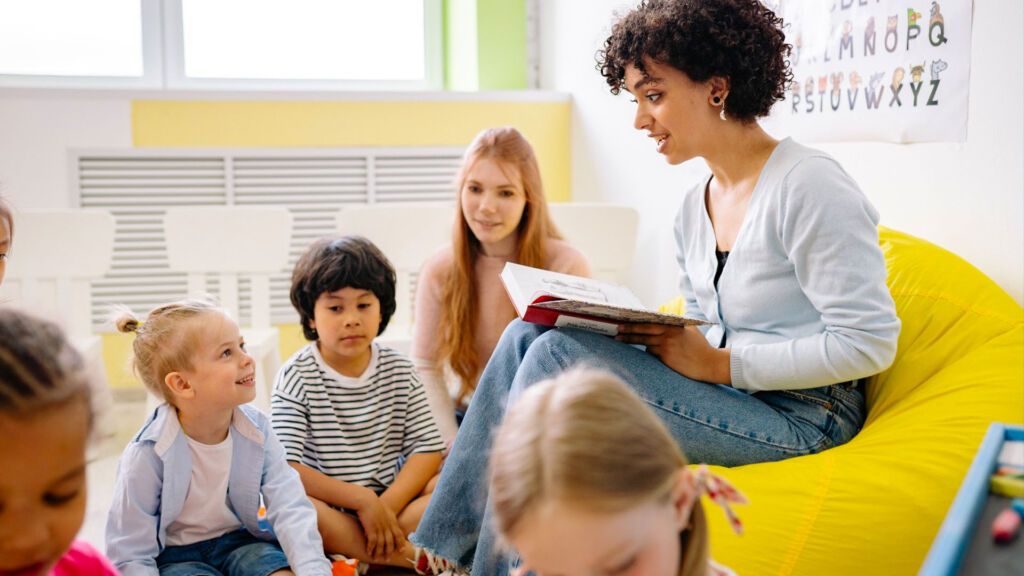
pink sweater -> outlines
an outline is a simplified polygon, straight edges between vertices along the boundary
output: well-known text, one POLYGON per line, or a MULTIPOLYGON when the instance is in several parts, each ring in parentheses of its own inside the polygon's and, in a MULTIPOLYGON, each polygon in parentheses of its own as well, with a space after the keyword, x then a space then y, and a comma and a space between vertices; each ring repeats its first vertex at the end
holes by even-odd
POLYGON ((118 576, 119 573, 104 556, 83 540, 75 540, 65 554, 57 563, 51 572, 49 576, 118 576))
MULTIPOLYGON (((417 281, 413 341, 410 355, 431 395, 431 388, 447 389, 449 394, 458 391, 457 383, 445 384, 442 374, 445 367, 440 365, 438 351, 441 334, 441 294, 444 282, 452 268, 454 255, 450 245, 435 253, 424 263, 417 281)), ((478 293, 478 309, 488 311, 477 315, 475 329, 475 347, 482 367, 487 363, 504 329, 517 315, 500 279, 500 274, 509 257, 481 255, 477 260, 474 272, 478 293)), ((589 264, 583 254, 563 240, 548 240, 544 269, 586 277, 591 276, 589 264)), ((434 409, 443 436, 447 439, 454 434, 454 422, 449 401, 447 409, 434 409)))

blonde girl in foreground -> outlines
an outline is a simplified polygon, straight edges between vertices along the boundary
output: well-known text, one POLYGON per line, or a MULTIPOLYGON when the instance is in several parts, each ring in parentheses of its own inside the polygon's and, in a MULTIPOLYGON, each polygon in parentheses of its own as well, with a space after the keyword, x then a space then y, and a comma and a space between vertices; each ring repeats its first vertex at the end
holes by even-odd
POLYGON ((709 560, 707 524, 700 498, 704 493, 723 506, 735 531, 742 529, 727 503, 747 503, 743 495, 702 466, 694 472, 663 424, 623 382, 608 372, 586 369, 574 369, 527 389, 513 406, 496 435, 491 462, 491 498, 499 537, 520 555, 521 565, 514 574, 577 576, 597 574, 660 576, 725 575, 733 573, 709 560))

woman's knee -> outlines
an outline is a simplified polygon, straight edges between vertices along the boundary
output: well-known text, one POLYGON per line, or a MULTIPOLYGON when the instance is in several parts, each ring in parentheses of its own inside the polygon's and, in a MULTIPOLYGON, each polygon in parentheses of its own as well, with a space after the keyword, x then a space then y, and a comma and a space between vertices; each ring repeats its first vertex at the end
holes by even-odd
POLYGON ((498 346, 505 345, 513 345, 519 349, 524 349, 528 347, 540 336, 547 332, 552 330, 548 327, 529 322, 525 322, 519 319, 515 319, 507 325, 500 338, 498 346))
POLYGON ((584 362, 592 367, 599 368, 605 367, 607 360, 614 356, 614 350, 608 348, 624 345, 603 335, 576 329, 558 329, 547 331, 536 338, 528 350, 526 359, 538 363, 545 363, 559 370, 568 368, 584 362))
POLYGON ((548 332, 558 332, 547 327, 521 321, 517 319, 512 321, 505 329, 488 362, 478 383, 478 388, 474 397, 490 387, 496 386, 501 395, 506 391, 513 378, 520 368, 528 352, 539 338, 543 337, 548 332))
POLYGON ((577 364, 584 358, 593 358, 587 347, 580 342, 571 331, 557 329, 547 331, 536 337, 526 351, 515 378, 513 388, 519 390, 541 380, 553 377, 565 370, 577 364))
POLYGON ((571 346, 571 342, 566 338, 561 330, 550 330, 535 337, 527 349, 522 362, 523 367, 542 367, 557 371, 562 368, 561 364, 566 354, 567 347, 571 346))

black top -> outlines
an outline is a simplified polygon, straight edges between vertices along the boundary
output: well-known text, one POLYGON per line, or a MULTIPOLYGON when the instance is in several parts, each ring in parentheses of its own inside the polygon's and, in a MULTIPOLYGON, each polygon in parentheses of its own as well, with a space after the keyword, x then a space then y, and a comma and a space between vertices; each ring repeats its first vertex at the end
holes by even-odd
POLYGON ((717 290, 719 279, 723 271, 728 259, 729 253, 728 251, 722 251, 716 250, 717 267, 713 282, 716 289, 717 290))
MULTIPOLYGON (((719 279, 723 272, 729 256, 729 251, 722 251, 716 250, 717 266, 713 282, 717 291, 719 279)), ((726 336, 723 329, 723 333, 719 348, 724 348, 726 343, 726 336)))

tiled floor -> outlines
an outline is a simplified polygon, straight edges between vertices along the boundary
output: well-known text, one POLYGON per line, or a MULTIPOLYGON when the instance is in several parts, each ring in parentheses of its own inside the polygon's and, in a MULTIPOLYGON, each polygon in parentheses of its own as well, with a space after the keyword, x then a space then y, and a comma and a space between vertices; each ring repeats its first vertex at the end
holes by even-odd
MULTIPOLYGON (((84 523, 78 537, 87 541, 101 551, 105 549, 105 525, 113 494, 118 459, 124 447, 142 424, 146 414, 145 400, 140 395, 121 393, 113 405, 109 421, 112 434, 106 438, 98 440, 92 451, 92 457, 87 469, 88 489, 87 509, 84 523)), ((389 569, 374 572, 375 576, 396 576, 413 574, 412 570, 389 569)))

